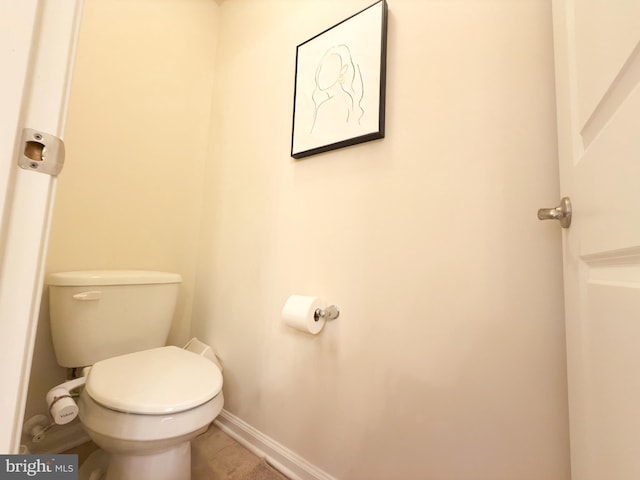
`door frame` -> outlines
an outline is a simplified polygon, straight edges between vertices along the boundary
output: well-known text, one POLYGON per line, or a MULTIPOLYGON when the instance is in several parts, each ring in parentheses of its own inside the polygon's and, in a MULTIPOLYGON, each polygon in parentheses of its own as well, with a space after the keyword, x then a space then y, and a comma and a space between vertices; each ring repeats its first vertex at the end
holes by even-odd
POLYGON ((6 76, 5 88, 0 93, 0 103, 3 107, 0 117, 0 383, 0 410, 7 421, 0 422, 0 453, 18 453, 19 449, 33 351, 42 293, 46 254, 57 179, 46 174, 17 167, 18 156, 22 149, 20 138, 23 128, 33 128, 62 138, 64 129, 83 0, 69 0, 62 2, 55 0, 0 0, 0 64, 6 76))

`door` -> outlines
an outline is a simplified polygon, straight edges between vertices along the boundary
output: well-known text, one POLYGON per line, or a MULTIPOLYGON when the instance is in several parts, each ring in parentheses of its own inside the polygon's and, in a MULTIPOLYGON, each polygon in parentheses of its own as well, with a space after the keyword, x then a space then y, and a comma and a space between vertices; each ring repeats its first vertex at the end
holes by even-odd
POLYGON ((570 197, 573 207, 572 225, 563 236, 572 480, 637 480, 640 476, 640 87, 640 2, 636 0, 553 0, 554 33, 561 195, 570 197))
POLYGON ((2 88, 0 92, 0 370, 0 453, 14 453, 18 451, 33 346, 42 289, 43 269, 52 203, 55 192, 55 177, 17 167, 18 154, 24 149, 19 140, 23 128, 28 127, 60 137, 63 131, 76 37, 80 14, 81 0, 66 1, 52 0, 0 0, 0 70, 2 74, 2 88))

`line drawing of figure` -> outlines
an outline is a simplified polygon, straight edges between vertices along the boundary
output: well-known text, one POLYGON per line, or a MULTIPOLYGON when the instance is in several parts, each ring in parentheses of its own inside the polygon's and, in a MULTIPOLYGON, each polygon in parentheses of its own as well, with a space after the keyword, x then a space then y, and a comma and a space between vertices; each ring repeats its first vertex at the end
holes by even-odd
POLYGON ((362 102, 364 94, 364 83, 360 67, 353 59, 349 47, 343 44, 330 47, 322 56, 318 64, 315 74, 315 86, 312 95, 314 106, 313 119, 310 131, 311 134, 320 122, 335 126, 335 122, 343 122, 348 125, 359 125, 365 112, 362 106, 362 102))

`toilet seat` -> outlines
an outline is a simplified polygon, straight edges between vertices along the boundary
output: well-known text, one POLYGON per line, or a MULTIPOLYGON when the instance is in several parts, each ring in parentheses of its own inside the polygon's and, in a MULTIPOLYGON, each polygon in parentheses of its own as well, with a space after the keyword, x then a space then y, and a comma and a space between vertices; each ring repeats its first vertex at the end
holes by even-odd
POLYGON ((222 386, 222 375, 218 367, 210 361, 189 351, 173 346, 166 346, 119 356, 103 360, 93 365, 87 377, 85 392, 97 403, 112 410, 130 413, 152 415, 162 415, 181 412, 203 405, 220 393, 222 386))

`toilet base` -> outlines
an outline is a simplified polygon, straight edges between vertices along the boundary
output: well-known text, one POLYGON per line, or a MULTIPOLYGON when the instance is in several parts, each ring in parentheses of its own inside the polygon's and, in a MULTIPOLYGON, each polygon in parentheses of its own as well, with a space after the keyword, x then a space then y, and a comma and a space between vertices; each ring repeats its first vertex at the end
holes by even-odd
POLYGON ((190 441, 186 441, 166 450, 150 453, 146 455, 128 455, 121 453, 111 453, 105 480, 191 480, 191 446, 190 441))
POLYGON ((85 390, 79 398, 80 419, 86 431, 95 444, 110 455, 105 480, 190 480, 191 470, 191 440, 206 431, 212 421, 222 410, 224 399, 222 392, 201 406, 183 412, 161 415, 129 414, 108 409, 98 404, 91 399, 85 390))
POLYGON ((109 454, 100 448, 91 453, 88 457, 80 466, 78 473, 78 480, 105 480, 106 476, 106 472, 109 460, 109 454))

